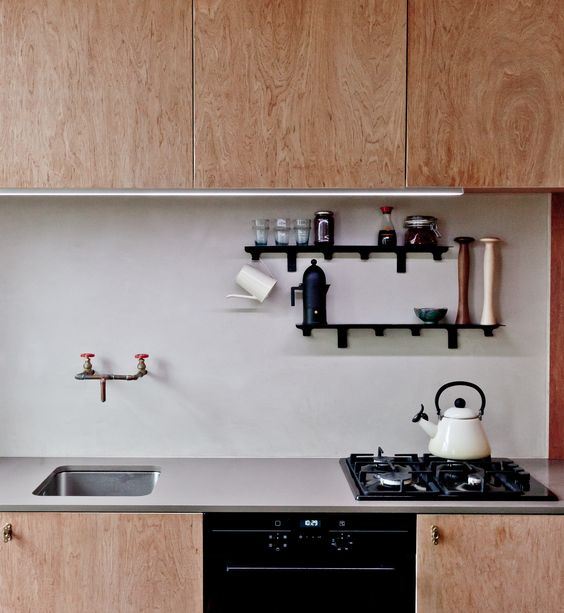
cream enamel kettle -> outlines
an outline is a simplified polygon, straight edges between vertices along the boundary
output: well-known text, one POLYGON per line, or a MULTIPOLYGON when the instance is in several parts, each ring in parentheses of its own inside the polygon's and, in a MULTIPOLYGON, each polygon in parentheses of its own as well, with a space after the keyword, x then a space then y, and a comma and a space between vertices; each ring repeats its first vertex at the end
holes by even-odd
POLYGON ((431 438, 428 446, 430 453, 446 459, 459 460, 473 460, 485 458, 491 455, 490 446, 481 422, 485 407, 486 401, 483 391, 473 383, 461 381, 455 381, 443 385, 438 391, 435 398, 435 404, 439 418, 438 424, 436 425, 428 421, 423 405, 412 421, 419 424, 431 438), (481 400, 481 408, 477 411, 466 406, 466 401, 460 397, 456 399, 453 407, 447 409, 441 413, 439 402, 441 394, 447 389, 456 386, 467 386, 473 388, 479 393, 481 400))

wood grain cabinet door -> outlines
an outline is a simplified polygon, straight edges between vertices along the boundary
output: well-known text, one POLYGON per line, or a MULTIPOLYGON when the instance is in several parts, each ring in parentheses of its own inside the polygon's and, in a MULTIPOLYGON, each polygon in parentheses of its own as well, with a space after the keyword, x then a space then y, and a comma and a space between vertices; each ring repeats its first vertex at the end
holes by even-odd
POLYGON ((564 188, 564 2, 560 0, 409 0, 408 30, 407 181, 408 186, 459 186, 475 188, 564 188))
POLYGON ((192 147, 192 0, 0 0, 0 187, 19 188, 177 188, 193 187, 192 147))
POLYGON ((417 523, 417 613, 555 613, 563 610, 564 594, 564 515, 533 515, 419 515, 417 523), (433 544, 433 536, 439 540, 433 544))
POLYGON ((0 529, 8 523, 12 524, 12 539, 6 543, 0 541, 0 612, 7 613, 201 613, 203 609, 202 566, 202 516, 198 514, 10 513, 1 513, 0 529))
POLYGON ((195 186, 201 188, 371 187, 404 186, 406 6, 405 0, 194 0, 195 72, 195 186))

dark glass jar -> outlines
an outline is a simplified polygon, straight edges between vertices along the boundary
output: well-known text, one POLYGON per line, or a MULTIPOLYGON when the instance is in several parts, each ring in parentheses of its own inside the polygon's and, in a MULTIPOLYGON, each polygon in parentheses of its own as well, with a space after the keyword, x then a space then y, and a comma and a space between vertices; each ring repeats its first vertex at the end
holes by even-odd
POLYGON ((313 227, 314 245, 334 245, 334 216, 332 211, 319 211, 315 213, 313 227))
POLYGON ((438 230, 436 217, 430 216, 415 215, 406 217, 404 222, 405 234, 405 245, 437 245, 437 239, 441 236, 438 230))

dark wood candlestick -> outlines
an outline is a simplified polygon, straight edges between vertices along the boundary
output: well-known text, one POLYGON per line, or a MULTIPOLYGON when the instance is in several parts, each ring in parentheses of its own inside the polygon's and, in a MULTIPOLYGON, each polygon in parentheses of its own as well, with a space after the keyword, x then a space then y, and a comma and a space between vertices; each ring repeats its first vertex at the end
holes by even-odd
POLYGON ((460 244, 458 258, 458 294, 459 294, 457 315, 455 324, 471 324, 468 303, 468 291, 470 268, 470 263, 469 244, 475 240, 473 237, 460 236, 453 239, 460 244))

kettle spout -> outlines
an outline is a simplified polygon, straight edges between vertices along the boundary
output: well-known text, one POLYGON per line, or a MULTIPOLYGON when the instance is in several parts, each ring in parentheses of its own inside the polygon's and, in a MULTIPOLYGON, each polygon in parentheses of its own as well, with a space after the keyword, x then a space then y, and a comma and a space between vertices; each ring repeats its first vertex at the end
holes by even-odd
POLYGON ((412 421, 415 423, 419 423, 420 427, 426 432, 429 437, 434 438, 437 433, 438 428, 437 425, 432 423, 428 421, 428 417, 424 410, 423 403, 419 412, 413 417, 412 421))
POLYGON ((426 421, 422 419, 419 423, 420 427, 425 431, 430 438, 434 438, 436 436, 438 428, 436 424, 426 421))

